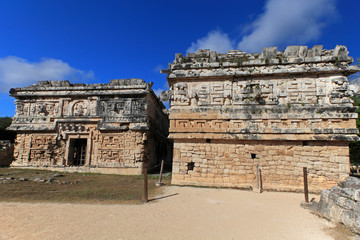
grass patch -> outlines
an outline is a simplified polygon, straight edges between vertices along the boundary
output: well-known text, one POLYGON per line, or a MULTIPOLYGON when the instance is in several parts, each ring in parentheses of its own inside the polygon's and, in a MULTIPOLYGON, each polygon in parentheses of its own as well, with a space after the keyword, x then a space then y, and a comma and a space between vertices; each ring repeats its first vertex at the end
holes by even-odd
MULTIPOLYGON (((82 203, 108 203, 112 204, 117 203, 141 203, 143 199, 143 176, 128 176, 100 174, 76 173, 67 173, 42 170, 25 169, 0 168, 0 201, 33 202, 59 202, 82 203)), ((161 188, 156 187, 155 184, 158 180, 158 176, 149 175, 148 181, 149 191, 149 200, 161 192, 161 188)), ((163 181, 166 185, 170 185, 171 176, 164 176, 163 181)))

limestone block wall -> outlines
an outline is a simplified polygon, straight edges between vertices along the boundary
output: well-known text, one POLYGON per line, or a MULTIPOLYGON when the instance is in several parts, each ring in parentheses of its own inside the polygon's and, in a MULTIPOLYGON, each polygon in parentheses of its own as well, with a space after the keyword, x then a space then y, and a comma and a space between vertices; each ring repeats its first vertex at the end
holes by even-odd
POLYGON ((308 178, 310 191, 318 192, 322 189, 331 186, 344 179, 348 176, 349 168, 348 145, 343 142, 309 141, 310 142, 296 141, 239 141, 211 140, 211 142, 191 140, 184 140, 180 142, 175 141, 174 148, 173 171, 173 183, 180 185, 187 185, 242 188, 256 188, 256 164, 261 169, 263 188, 270 190, 301 190, 303 182, 303 167, 308 167, 308 178))

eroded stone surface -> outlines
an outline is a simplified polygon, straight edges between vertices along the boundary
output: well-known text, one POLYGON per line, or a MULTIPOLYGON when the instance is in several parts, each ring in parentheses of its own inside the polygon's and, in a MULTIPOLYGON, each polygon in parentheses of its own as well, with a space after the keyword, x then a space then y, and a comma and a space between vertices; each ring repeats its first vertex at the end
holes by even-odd
POLYGON ((325 217, 332 220, 343 223, 347 227, 358 234, 360 234, 360 178, 353 177, 349 177, 345 181, 341 183, 337 186, 335 186, 330 189, 324 189, 321 194, 321 198, 319 203, 315 203, 314 209, 313 210, 325 217))
POLYGON ((352 61, 345 46, 337 46, 332 50, 324 50, 320 45, 309 49, 305 46, 289 46, 283 53, 275 47, 263 49, 262 54, 251 54, 238 50, 232 50, 225 54, 202 50, 186 55, 176 54, 174 62, 162 73, 167 73, 170 90, 161 95, 164 100, 170 100, 170 138, 174 139, 173 184, 240 187, 246 186, 255 187, 255 174, 256 164, 260 165, 263 177, 263 187, 267 189, 298 190, 302 189, 302 167, 308 167, 310 190, 316 191, 332 185, 348 176, 349 170, 349 155, 347 142, 357 140, 356 113, 351 98, 352 92, 348 86, 347 76, 358 71, 358 67, 349 65, 352 61))
POLYGON ((147 83, 140 79, 116 79, 107 84, 72 84, 67 81, 40 81, 38 84, 23 88, 10 89, 10 95, 15 97, 16 111, 12 124, 8 129, 17 132, 16 144, 14 154, 16 159, 11 165, 15 167, 45 167, 76 171, 82 171, 130 174, 141 174, 144 161, 151 167, 163 159, 170 160, 171 148, 166 138, 168 134, 168 116, 162 112, 164 105, 160 102, 151 89, 151 84, 147 83))

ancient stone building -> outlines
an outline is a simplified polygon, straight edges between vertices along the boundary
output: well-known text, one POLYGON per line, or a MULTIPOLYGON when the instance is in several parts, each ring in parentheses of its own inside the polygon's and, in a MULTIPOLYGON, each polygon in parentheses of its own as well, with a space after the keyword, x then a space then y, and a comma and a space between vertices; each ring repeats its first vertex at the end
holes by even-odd
POLYGON ((310 190, 314 191, 331 186, 347 177, 349 172, 349 141, 357 140, 356 113, 349 95, 347 76, 360 70, 355 66, 348 66, 352 61, 345 46, 337 46, 332 50, 323 50, 321 45, 309 49, 305 46, 288 46, 285 51, 278 51, 276 47, 266 48, 259 54, 250 54, 237 50, 230 51, 226 54, 220 54, 207 50, 203 50, 183 56, 177 53, 174 61, 167 70, 162 70, 167 76, 170 90, 162 94, 163 100, 170 99, 170 138, 174 140, 173 168, 172 183, 180 185, 193 185, 247 188, 256 186, 255 177, 257 163, 261 171, 263 189, 290 190, 302 189, 303 183, 303 166, 308 168, 310 190))
POLYGON ((16 111, 12 124, 9 129, 17 132, 16 144, 14 154, 16 160, 12 163, 12 167, 34 167, 61 170, 129 174, 141 174, 145 162, 150 168, 163 160, 171 160, 171 147, 167 140, 169 123, 167 115, 163 113, 164 106, 151 89, 152 84, 147 83, 140 79, 116 79, 107 84, 72 84, 67 81, 41 81, 37 84, 22 88, 10 89, 10 95, 15 97, 16 111))

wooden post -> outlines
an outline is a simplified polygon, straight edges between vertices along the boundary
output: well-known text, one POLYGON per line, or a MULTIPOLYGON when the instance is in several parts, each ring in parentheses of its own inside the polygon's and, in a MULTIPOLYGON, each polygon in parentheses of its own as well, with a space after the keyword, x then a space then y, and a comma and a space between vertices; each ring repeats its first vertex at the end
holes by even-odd
POLYGON ((159 181, 161 184, 162 180, 162 176, 164 164, 164 160, 162 160, 161 163, 160 174, 159 181))
POLYGON ((256 164, 256 189, 260 190, 258 189, 260 189, 259 182, 259 164, 256 164))
POLYGON ((143 168, 144 174, 144 202, 148 202, 148 176, 147 171, 148 173, 147 165, 148 164, 144 162, 143 168))
POLYGON ((260 168, 259 170, 259 190, 261 194, 263 190, 262 176, 262 172, 260 168))
POLYGON ((155 183, 156 186, 159 187, 165 184, 162 183, 162 176, 164 164, 164 160, 162 160, 161 163, 160 174, 159 178, 159 182, 155 183))
POLYGON ((309 203, 308 188, 308 182, 307 171, 307 167, 303 167, 304 183, 304 188, 305 202, 308 203, 309 203))

